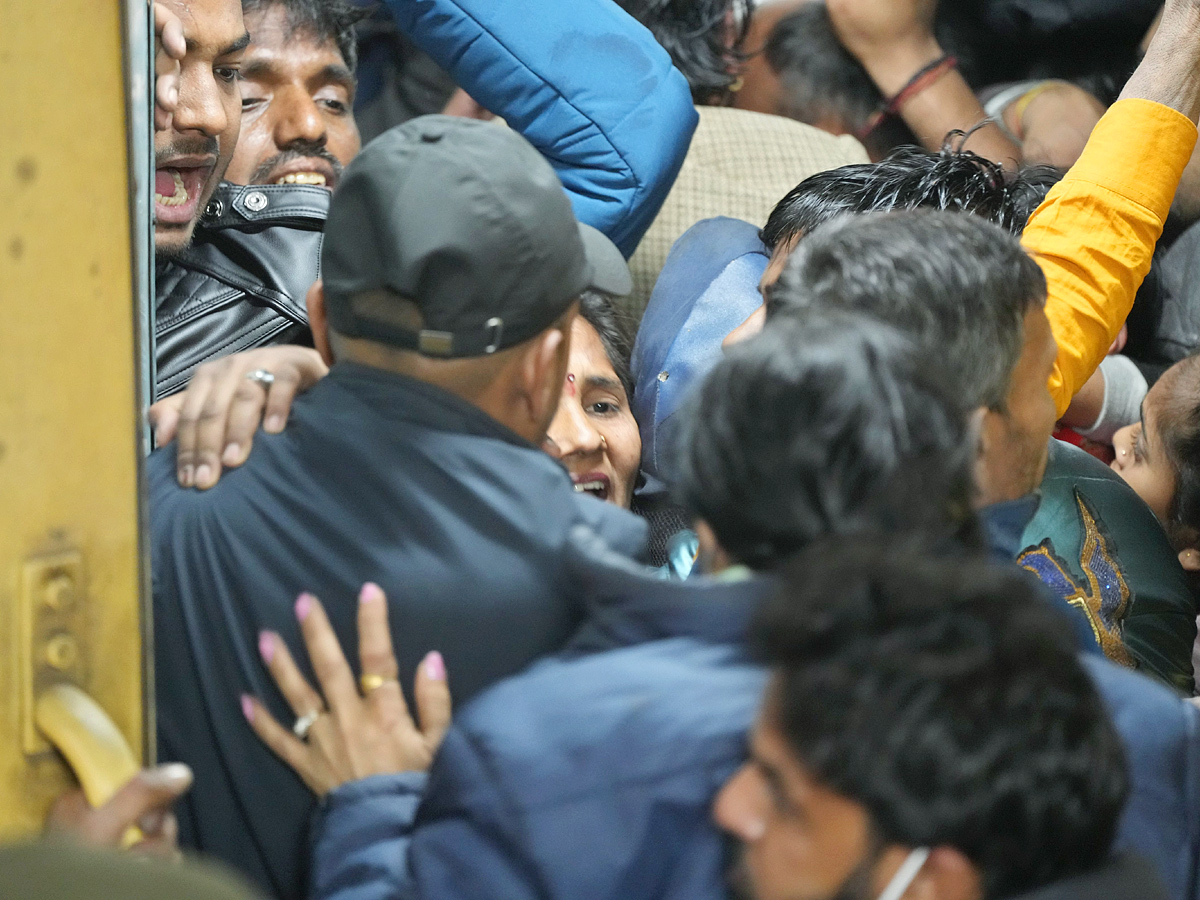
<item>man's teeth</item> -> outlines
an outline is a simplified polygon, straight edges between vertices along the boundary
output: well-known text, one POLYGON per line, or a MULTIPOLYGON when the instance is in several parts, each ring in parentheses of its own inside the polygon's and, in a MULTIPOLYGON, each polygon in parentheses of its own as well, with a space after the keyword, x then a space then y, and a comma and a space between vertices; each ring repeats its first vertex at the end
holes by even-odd
POLYGON ((188 192, 183 180, 178 170, 168 170, 173 178, 175 191, 173 195, 167 196, 155 192, 155 202, 165 206, 180 206, 185 204, 188 200, 188 192))
POLYGON ((576 492, 598 492, 604 490, 605 486, 602 481, 592 481, 590 482, 584 482, 576 483, 574 486, 576 492))
POLYGON ((323 174, 314 172, 299 172, 285 175, 276 180, 275 184, 296 184, 322 186, 326 185, 326 178, 323 174))

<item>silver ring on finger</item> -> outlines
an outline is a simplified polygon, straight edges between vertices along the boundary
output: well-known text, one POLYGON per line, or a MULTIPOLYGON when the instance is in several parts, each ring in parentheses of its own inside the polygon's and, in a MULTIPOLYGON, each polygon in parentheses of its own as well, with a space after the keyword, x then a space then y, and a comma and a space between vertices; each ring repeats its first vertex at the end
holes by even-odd
POLYGON ((325 711, 321 709, 317 709, 299 717, 292 726, 292 730, 296 737, 302 741, 307 741, 311 730, 314 724, 325 711))
POLYGON ((268 390, 275 381, 275 375, 268 370, 262 368, 258 368, 246 374, 246 379, 256 383, 268 390))

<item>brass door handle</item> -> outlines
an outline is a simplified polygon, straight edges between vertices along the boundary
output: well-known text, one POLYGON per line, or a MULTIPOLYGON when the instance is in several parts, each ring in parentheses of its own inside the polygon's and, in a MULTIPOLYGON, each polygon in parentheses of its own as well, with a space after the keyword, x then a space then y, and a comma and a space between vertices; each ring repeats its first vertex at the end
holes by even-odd
MULTIPOLYGON (((38 728, 61 753, 76 775, 91 806, 97 807, 107 802, 121 787, 138 774, 140 765, 130 746, 104 709, 86 693, 72 684, 60 683, 49 686, 39 693, 35 703, 35 721, 38 728)), ((142 834, 132 827, 123 837, 123 846, 129 846, 141 840, 142 834)))

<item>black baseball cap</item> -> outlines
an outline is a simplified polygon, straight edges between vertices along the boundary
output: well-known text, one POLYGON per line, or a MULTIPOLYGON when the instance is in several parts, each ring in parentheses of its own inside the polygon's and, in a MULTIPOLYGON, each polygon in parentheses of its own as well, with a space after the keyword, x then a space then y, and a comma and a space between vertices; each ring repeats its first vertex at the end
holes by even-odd
POLYGON ((424 116, 397 126, 370 142, 348 166, 332 198, 326 225, 321 263, 329 324, 338 333, 445 358, 481 356, 523 342, 545 330, 587 289, 622 297, 632 289, 630 274, 620 251, 601 232, 577 222, 560 180, 546 160, 523 137, 501 124, 444 116, 424 116), (415 305, 421 316, 419 329, 388 304, 389 293, 415 305))

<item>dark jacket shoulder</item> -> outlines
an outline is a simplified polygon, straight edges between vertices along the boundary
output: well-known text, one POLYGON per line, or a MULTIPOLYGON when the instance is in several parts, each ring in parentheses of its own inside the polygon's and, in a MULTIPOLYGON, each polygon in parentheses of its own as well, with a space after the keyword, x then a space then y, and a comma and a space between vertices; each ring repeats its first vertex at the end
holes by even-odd
POLYGON ((156 352, 156 400, 185 388, 196 366, 211 359, 271 344, 311 343, 305 304, 307 291, 320 275, 320 253, 330 192, 320 187, 284 185, 242 186, 222 182, 199 221, 192 243, 182 254, 157 266, 155 330, 156 352))

